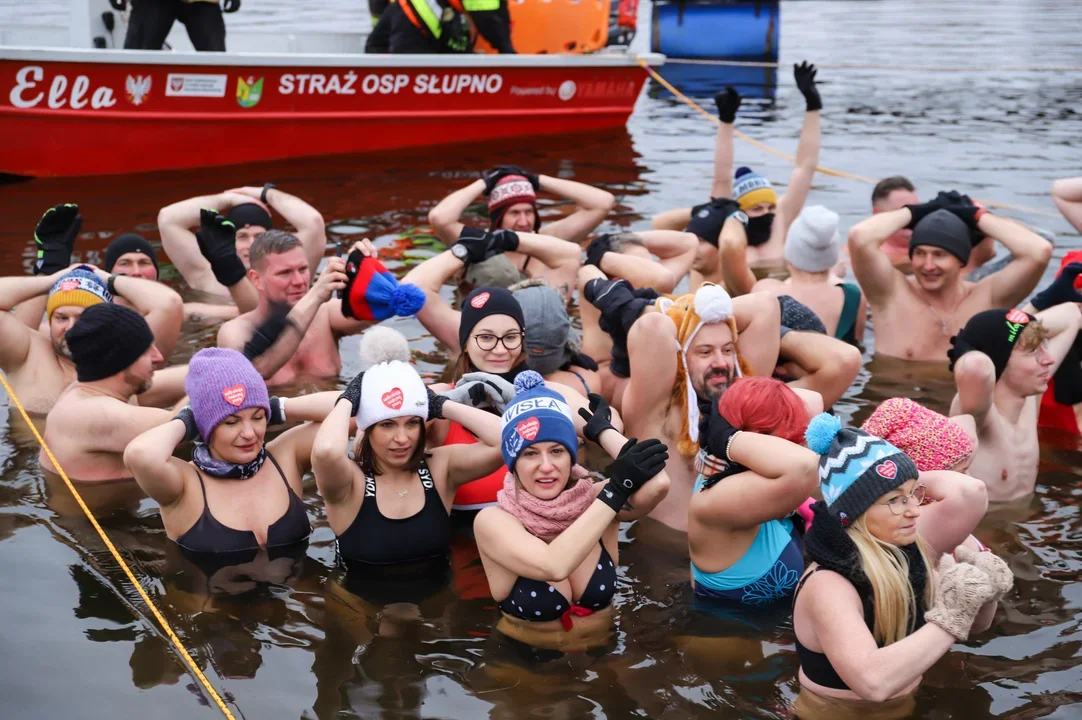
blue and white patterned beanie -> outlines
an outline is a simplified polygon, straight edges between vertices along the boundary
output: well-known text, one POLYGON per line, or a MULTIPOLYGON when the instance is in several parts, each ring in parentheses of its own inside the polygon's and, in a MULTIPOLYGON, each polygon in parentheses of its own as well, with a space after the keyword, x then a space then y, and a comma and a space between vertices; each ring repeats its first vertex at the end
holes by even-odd
POLYGON ((533 371, 523 371, 517 376, 514 383, 516 394, 514 401, 506 407, 501 419, 502 453, 506 467, 513 472, 515 463, 521 452, 531 445, 542 442, 555 442, 564 446, 574 459, 578 448, 578 441, 571 411, 561 395, 547 388, 541 375, 533 371))
POLYGON ((828 413, 821 413, 811 420, 805 434, 808 447, 819 456, 819 479, 823 498, 829 513, 836 517, 846 527, 863 514, 883 495, 918 477, 920 472, 909 456, 891 444, 864 431, 851 428, 842 428, 838 418, 828 413))

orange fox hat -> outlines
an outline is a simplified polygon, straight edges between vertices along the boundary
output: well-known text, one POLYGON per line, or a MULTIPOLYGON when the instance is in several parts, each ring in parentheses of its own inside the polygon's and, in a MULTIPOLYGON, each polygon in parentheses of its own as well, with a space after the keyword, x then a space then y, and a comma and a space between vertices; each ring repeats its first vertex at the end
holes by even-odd
MULTIPOLYGON (((678 399, 682 407, 683 422, 678 448, 682 456, 689 457, 696 455, 699 450, 699 423, 700 415, 696 396, 687 367, 686 354, 695 337, 704 325, 725 322, 731 329, 735 343, 738 336, 737 326, 733 317, 732 299, 722 286, 706 282, 696 293, 683 295, 675 298, 661 297, 656 302, 657 309, 669 317, 676 324, 678 347, 678 370, 672 398, 678 399)), ((737 343, 737 378, 750 373, 750 368, 740 354, 737 343)))

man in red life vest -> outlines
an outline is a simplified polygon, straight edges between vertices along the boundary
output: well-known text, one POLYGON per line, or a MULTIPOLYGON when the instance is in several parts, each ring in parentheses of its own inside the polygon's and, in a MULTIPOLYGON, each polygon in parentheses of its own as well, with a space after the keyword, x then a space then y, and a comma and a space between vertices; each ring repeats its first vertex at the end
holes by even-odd
POLYGON ((467 16, 482 37, 500 53, 514 53, 510 36, 510 18, 506 0, 396 0, 386 7, 368 38, 365 53, 465 53, 472 49, 467 20, 467 16))

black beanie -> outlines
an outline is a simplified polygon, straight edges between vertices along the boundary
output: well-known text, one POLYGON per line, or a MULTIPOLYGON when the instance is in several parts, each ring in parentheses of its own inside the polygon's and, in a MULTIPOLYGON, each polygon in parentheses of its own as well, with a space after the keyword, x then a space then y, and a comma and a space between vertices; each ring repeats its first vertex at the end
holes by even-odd
POLYGON ((968 262, 972 247, 969 230, 965 222, 946 209, 939 209, 929 214, 914 226, 909 245, 909 256, 912 257, 915 247, 921 245, 938 247, 956 256, 964 265, 968 262))
POLYGON ((272 220, 270 214, 259 205, 252 203, 247 203, 234 206, 227 215, 226 219, 234 224, 237 229, 241 229, 246 226, 253 226, 262 227, 268 230, 272 230, 272 220))
POLYGON ((116 263, 122 255, 129 253, 137 253, 142 254, 150 258, 155 267, 156 271, 159 269, 155 251, 148 241, 139 235, 132 233, 124 233, 113 240, 106 248, 104 270, 111 273, 116 263))
POLYGON ((524 331, 525 325, 523 313, 520 305, 511 292, 503 288, 493 287, 479 287, 467 295, 462 304, 459 334, 460 349, 465 352, 470 334, 475 326, 484 318, 495 315, 506 315, 511 317, 518 323, 520 330, 524 331))
POLYGON ((948 350, 949 370, 953 372, 955 364, 966 353, 974 350, 982 352, 990 358, 995 368, 995 379, 998 381, 1006 367, 1015 344, 1028 323, 1035 321, 1035 317, 1018 309, 993 309, 978 313, 969 320, 961 331, 950 339, 953 348, 948 350))
POLYGON ((110 377, 127 369, 152 346, 154 339, 153 333, 143 317, 135 310, 113 303, 101 303, 86 308, 65 336, 76 369, 78 382, 91 382, 110 377))

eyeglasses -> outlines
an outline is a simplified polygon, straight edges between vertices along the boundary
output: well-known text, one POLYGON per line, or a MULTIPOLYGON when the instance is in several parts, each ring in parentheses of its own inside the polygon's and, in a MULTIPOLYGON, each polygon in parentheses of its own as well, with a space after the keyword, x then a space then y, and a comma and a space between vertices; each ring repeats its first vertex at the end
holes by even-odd
POLYGON ((902 495, 894 497, 884 503, 879 503, 887 506, 893 515, 900 515, 904 513, 908 505, 909 501, 914 501, 917 507, 923 504, 926 497, 926 486, 922 485, 916 485, 911 494, 907 496, 902 495))
POLYGON ((514 350, 519 348, 522 344, 525 334, 521 332, 512 332, 502 336, 497 336, 490 334, 478 334, 473 337, 477 345, 481 350, 488 351, 495 349, 497 343, 502 343, 507 350, 514 350))

